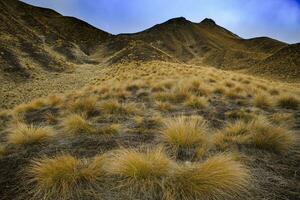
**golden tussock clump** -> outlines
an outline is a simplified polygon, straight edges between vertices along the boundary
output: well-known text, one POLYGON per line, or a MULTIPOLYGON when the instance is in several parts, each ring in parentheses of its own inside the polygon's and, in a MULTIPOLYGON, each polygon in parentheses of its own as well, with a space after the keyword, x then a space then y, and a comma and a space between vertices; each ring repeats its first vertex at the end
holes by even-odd
POLYGON ((154 150, 147 149, 146 152, 140 152, 136 150, 128 149, 130 150, 121 150, 114 153, 107 167, 107 173, 118 177, 119 183, 122 187, 126 187, 129 191, 129 193, 142 195, 145 194, 158 197, 162 195, 162 184, 167 175, 173 167, 174 164, 172 160, 170 160, 164 152, 162 148, 159 148, 154 150))
POLYGON ((29 183, 35 185, 31 192, 34 198, 39 199, 72 199, 77 198, 81 195, 80 192, 84 191, 81 187, 88 189, 96 184, 104 175, 103 165, 105 160, 103 156, 99 156, 89 161, 87 160, 80 160, 76 158, 69 155, 63 155, 52 158, 43 158, 34 160, 28 168, 26 172, 29 178, 29 183))
POLYGON ((300 99, 296 98, 295 96, 289 95, 281 95, 283 96, 278 97, 277 102, 277 106, 282 108, 291 109, 297 109, 299 107, 300 103, 300 99))
POLYGON ((29 103, 25 104, 21 104, 15 107, 14 110, 15 113, 19 114, 35 110, 37 110, 41 108, 46 105, 46 103, 45 99, 37 99, 35 100, 34 100, 29 103))
POLYGON ((196 109, 199 109, 207 107, 208 105, 209 104, 207 99, 203 97, 200 97, 192 96, 186 100, 184 104, 185 104, 185 106, 196 109))
POLYGON ((174 106, 171 104, 167 102, 159 101, 155 101, 155 108, 159 110, 159 111, 166 112, 170 112, 170 111, 174 110, 174 106))
POLYGON ((98 99, 94 96, 90 96, 88 97, 80 98, 75 101, 71 103, 69 103, 68 107, 70 111, 78 113, 82 113, 88 115, 89 115, 97 111, 98 110, 97 105, 97 103, 98 99))
POLYGON ((100 129, 96 131, 97 134, 108 135, 114 135, 120 133, 122 126, 119 124, 111 124, 100 128, 100 129))
POLYGON ((116 100, 108 100, 106 101, 100 102, 99 106, 101 111, 106 114, 117 115, 130 115, 135 114, 139 111, 136 105, 132 103, 124 104, 125 103, 120 103, 116 100))
POLYGON ((295 119, 293 114, 291 113, 276 113, 272 115, 269 118, 272 123, 282 126, 289 128, 290 128, 294 125, 295 119))
POLYGON ((173 191, 172 193, 175 198, 173 199, 193 199, 206 200, 225 199, 237 197, 247 194, 249 184, 251 179, 248 171, 243 165, 233 159, 233 157, 229 155, 219 155, 210 158, 202 163, 190 163, 184 164, 176 168, 171 178, 173 184, 171 187, 173 191))
POLYGON ((62 119, 61 125, 64 131, 68 134, 88 133, 90 133, 89 134, 94 132, 94 128, 92 126, 83 116, 76 114, 71 114, 62 119))
POLYGON ((191 116, 187 117, 183 116, 179 116, 179 117, 171 119, 165 121, 164 128, 161 132, 161 133, 160 137, 162 141, 173 148, 177 149, 182 148, 194 148, 198 146, 205 145, 208 143, 207 126, 206 122, 203 118, 196 116, 191 116))
POLYGON ((29 125, 29 126, 23 123, 17 123, 15 126, 10 129, 8 136, 8 143, 19 145, 23 145, 27 144, 38 143, 43 142, 49 139, 53 136, 54 136, 54 132, 52 128, 48 127, 34 127, 33 125, 29 125))
POLYGON ((260 108, 268 108, 272 106, 273 104, 273 103, 270 97, 265 94, 261 93, 259 93, 256 95, 255 96, 253 100, 253 105, 260 108))
POLYGON ((224 130, 214 136, 214 143, 218 148, 222 149, 226 148, 232 144, 248 145, 253 146, 257 148, 264 149, 277 152, 284 152, 290 149, 293 145, 295 141, 294 135, 287 129, 283 127, 274 125, 272 124, 264 118, 260 117, 249 122, 241 121, 236 121, 235 123, 227 125, 224 130))

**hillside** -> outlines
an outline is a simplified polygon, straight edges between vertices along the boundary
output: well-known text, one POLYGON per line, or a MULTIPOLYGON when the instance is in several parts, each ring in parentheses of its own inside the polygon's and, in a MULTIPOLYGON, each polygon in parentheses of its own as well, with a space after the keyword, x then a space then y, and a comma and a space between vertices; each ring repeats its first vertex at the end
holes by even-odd
POLYGON ((256 73, 261 73, 269 75, 273 75, 275 74, 279 77, 286 80, 297 79, 300 77, 300 43, 296 44, 293 44, 285 47, 281 49, 265 59, 256 67, 252 70, 256 73))
POLYGON ((194 23, 182 17, 172 19, 135 34, 129 34, 113 35, 98 29, 76 18, 63 16, 53 10, 31 6, 16 0, 7 1, 0 0, 0 80, 3 86, 0 90, 0 107, 7 108, 22 102, 30 100, 48 93, 59 92, 80 87, 97 77, 103 68, 123 63, 157 61, 164 61, 202 66, 212 66, 219 69, 234 70, 241 70, 245 73, 252 73, 273 78, 278 78, 288 81, 299 81, 299 65, 296 60, 299 51, 291 45, 269 38, 264 37, 249 39, 244 39, 218 25, 211 19, 205 19, 199 23, 194 23), (68 83, 77 83, 72 88, 68 83), (93 74, 91 70, 98 70, 93 74), (294 50, 285 50, 290 48, 294 50))
POLYGON ((268 38, 256 38, 248 40, 243 39, 231 32, 219 26, 212 19, 205 19, 199 23, 194 23, 182 18, 176 18, 155 26, 149 29, 139 33, 127 35, 127 37, 142 40, 160 49, 185 63, 198 64, 207 64, 212 65, 218 68, 230 69, 243 68, 247 68, 252 65, 256 64, 262 60, 286 45, 287 44, 268 38))
POLYGON ((110 37, 110 34, 99 30, 84 22, 71 17, 65 17, 52 10, 30 6, 17 0, 5 1, 1 0, 0 3, 0 54, 1 71, 0 78, 10 79, 14 81, 27 79, 36 73, 57 72, 61 72, 67 69, 73 64, 79 64, 93 61, 89 60, 88 56, 94 49, 98 45, 110 37))
POLYGON ((98 29, 76 18, 63 16, 52 10, 31 6, 16 0, 0 0, 0 200, 218 200, 299 200, 300 132, 300 91, 299 86, 300 44, 288 44, 266 37, 244 39, 220 26, 211 19, 205 19, 198 24, 181 17, 169 20, 139 33, 114 35, 98 29))

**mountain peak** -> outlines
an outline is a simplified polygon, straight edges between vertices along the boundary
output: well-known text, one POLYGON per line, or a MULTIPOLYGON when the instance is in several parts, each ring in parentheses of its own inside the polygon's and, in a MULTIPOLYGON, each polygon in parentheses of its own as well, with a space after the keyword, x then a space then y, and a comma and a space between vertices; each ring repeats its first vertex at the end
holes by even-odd
POLYGON ((209 18, 205 18, 204 20, 199 23, 201 24, 213 26, 217 25, 215 24, 217 23, 213 20, 209 18))
POLYGON ((185 23, 189 22, 186 18, 182 17, 176 17, 178 18, 173 18, 167 21, 166 23, 174 23, 178 24, 181 23, 185 23))

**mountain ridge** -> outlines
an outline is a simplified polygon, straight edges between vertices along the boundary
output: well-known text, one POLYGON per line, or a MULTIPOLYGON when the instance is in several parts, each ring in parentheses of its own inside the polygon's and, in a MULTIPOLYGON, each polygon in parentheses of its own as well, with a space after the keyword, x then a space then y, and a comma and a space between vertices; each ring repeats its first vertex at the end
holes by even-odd
MULTIPOLYGON (((208 65, 223 69, 245 69, 258 74, 262 71, 266 71, 265 66, 270 65, 271 60, 267 59, 282 49, 291 45, 268 37, 261 37, 245 39, 218 25, 214 20, 207 18, 198 23, 192 22, 183 17, 174 18, 153 26, 143 31, 135 33, 114 35, 99 29, 77 18, 64 16, 53 10, 32 6, 16 0, 8 1, 1 0, 0 7, 2 12, 0 25, 1 35, 0 43, 2 47, 0 59, 2 76, 14 80, 15 75, 20 76, 22 80, 28 79, 35 73, 56 72, 63 72, 79 64, 96 64, 109 65, 126 62, 159 60, 199 65, 208 65), (254 68, 257 70, 249 70, 254 68)), ((289 64, 287 60, 284 67, 279 65, 280 71, 272 70, 272 75, 280 77, 283 73, 292 78, 296 78, 300 75, 298 71, 289 74, 289 64)), ((278 58, 281 60, 286 58, 278 58)))

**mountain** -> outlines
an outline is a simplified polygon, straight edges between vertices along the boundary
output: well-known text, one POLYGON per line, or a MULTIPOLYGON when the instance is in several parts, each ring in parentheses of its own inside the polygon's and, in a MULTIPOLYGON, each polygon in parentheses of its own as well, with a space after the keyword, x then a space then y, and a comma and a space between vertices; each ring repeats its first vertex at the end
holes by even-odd
POLYGON ((5 1, 1 0, 0 3, 0 66, 1 74, 8 78, 12 76, 15 80, 19 78, 29 78, 33 72, 40 71, 61 72, 68 68, 68 66, 74 63, 78 64, 90 62, 88 55, 92 53, 95 48, 112 35, 100 30, 80 20, 70 17, 65 17, 52 10, 31 6, 16 0, 5 1))
POLYGON ((265 59, 257 66, 253 69, 255 73, 261 73, 270 75, 275 74, 284 79, 296 79, 300 77, 300 43, 295 44, 289 45, 281 49, 265 59))
POLYGON ((126 36, 137 40, 141 40, 158 48, 177 59, 183 62, 194 64, 208 64, 220 68, 230 69, 235 68, 246 68, 250 65, 255 64, 273 53, 286 46, 287 44, 268 38, 256 38, 248 40, 243 39, 233 33, 218 25, 211 19, 205 19, 199 23, 194 23, 189 21, 182 17, 178 18, 175 18, 139 33, 121 36, 126 36))
POLYGON ((157 60, 200 65, 208 65, 223 69, 244 69, 251 72, 275 75, 280 77, 287 76, 298 76, 299 64, 295 60, 300 51, 292 45, 269 38, 263 37, 248 39, 244 39, 217 24, 211 19, 205 19, 199 23, 192 22, 182 17, 172 19, 152 27, 139 33, 114 35, 98 29, 76 18, 63 16, 53 10, 31 6, 16 0, 5 1, 0 0, 0 64, 1 76, 7 79, 18 80, 26 80, 36 73, 64 72, 79 64, 93 64, 110 65, 124 62, 157 60))

